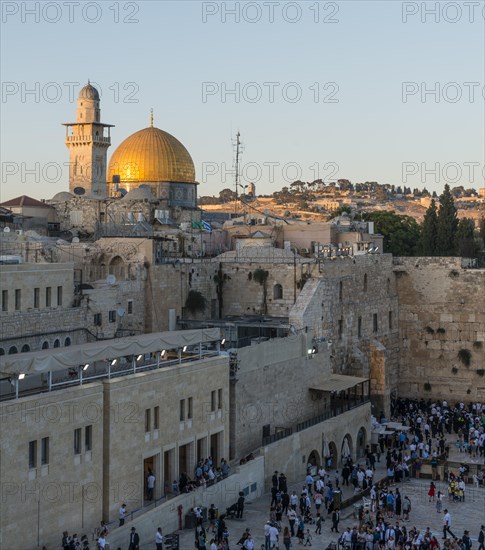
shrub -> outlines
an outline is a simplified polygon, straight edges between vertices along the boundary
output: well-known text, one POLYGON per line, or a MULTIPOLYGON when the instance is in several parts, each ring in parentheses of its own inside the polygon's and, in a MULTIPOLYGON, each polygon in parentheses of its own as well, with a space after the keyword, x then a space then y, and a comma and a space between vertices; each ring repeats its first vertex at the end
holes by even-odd
POLYGON ((187 297, 186 301, 185 306, 189 312, 194 313, 200 311, 204 311, 206 307, 207 301, 204 295, 198 291, 190 290, 187 297))
POLYGON ((471 362, 471 353, 469 350, 465 349, 460 349, 458 353, 458 359, 466 366, 470 366, 471 362))
POLYGON ((443 327, 440 327, 435 331, 440 334, 445 334, 446 331, 445 330, 443 327))
POLYGON ((455 367, 454 366, 451 370, 453 374, 457 374, 458 370, 459 369, 455 367))
POLYGON ((485 369, 479 369, 476 371, 479 376, 483 377, 485 374, 485 369))
POLYGON ((481 350, 483 347, 483 342, 479 341, 475 341, 473 344, 473 348, 476 350, 481 350))
POLYGON ((426 332, 429 334, 434 334, 434 332, 435 332, 433 328, 429 326, 426 327, 426 332))

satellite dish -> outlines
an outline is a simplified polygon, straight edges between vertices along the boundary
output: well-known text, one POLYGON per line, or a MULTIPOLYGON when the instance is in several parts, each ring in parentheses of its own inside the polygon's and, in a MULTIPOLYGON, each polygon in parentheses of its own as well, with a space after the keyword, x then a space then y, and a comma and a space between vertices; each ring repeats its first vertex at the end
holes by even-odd
POLYGON ((125 309, 123 308, 118 308, 117 311, 117 313, 119 317, 123 317, 125 314, 125 309))
POLYGON ((85 194, 86 191, 85 190, 83 187, 75 187, 73 191, 75 195, 81 196, 85 194))
POLYGON ((5 226, 7 227, 4 227, 3 232, 5 233, 9 233, 11 231, 9 227, 5 226))
POLYGON ((111 274, 107 276, 106 279, 107 284, 112 285, 116 283, 116 277, 112 274, 111 274))
POLYGON ((72 242, 73 243, 79 243, 80 241, 81 240, 77 237, 73 237, 72 242))

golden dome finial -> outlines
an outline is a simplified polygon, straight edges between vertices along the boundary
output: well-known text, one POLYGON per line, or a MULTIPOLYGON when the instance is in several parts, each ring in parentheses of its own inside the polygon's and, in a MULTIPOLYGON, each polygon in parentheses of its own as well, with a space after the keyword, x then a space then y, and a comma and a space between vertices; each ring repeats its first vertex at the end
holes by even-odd
POLYGON ((153 127, 153 108, 151 108, 150 111, 150 127, 153 127))

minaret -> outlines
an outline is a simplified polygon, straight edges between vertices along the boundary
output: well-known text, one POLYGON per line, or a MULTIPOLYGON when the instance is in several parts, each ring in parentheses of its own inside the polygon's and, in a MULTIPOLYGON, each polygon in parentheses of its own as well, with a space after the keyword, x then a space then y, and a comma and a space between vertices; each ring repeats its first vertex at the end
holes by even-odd
POLYGON ((72 194, 76 188, 82 188, 88 193, 100 198, 105 198, 107 193, 106 184, 107 158, 107 149, 111 145, 110 134, 110 128, 114 126, 100 122, 100 97, 98 91, 89 82, 82 88, 79 94, 77 104, 76 123, 63 123, 66 128, 66 145, 70 151, 69 180, 69 190, 72 194))

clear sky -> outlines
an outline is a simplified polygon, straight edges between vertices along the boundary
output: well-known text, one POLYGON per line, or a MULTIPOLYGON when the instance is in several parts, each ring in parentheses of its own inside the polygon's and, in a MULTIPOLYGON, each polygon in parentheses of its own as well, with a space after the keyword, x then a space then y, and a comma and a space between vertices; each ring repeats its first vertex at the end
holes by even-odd
POLYGON ((77 94, 88 78, 102 89, 102 121, 114 124, 108 157, 125 137, 149 124, 149 109, 154 108, 155 125, 179 138, 194 158, 200 195, 218 194, 220 189, 233 186, 233 151, 231 139, 239 129, 243 143, 242 168, 243 183, 255 181, 258 194, 270 193, 298 178, 303 180, 347 178, 354 182, 372 181, 441 191, 444 184, 484 187, 485 143, 484 92, 485 78, 485 2, 311 1, 208 2, 194 1, 70 1, 15 2, 2 0, 1 67, 1 201, 23 194, 45 199, 68 188, 68 155, 61 123, 74 120, 77 94))

